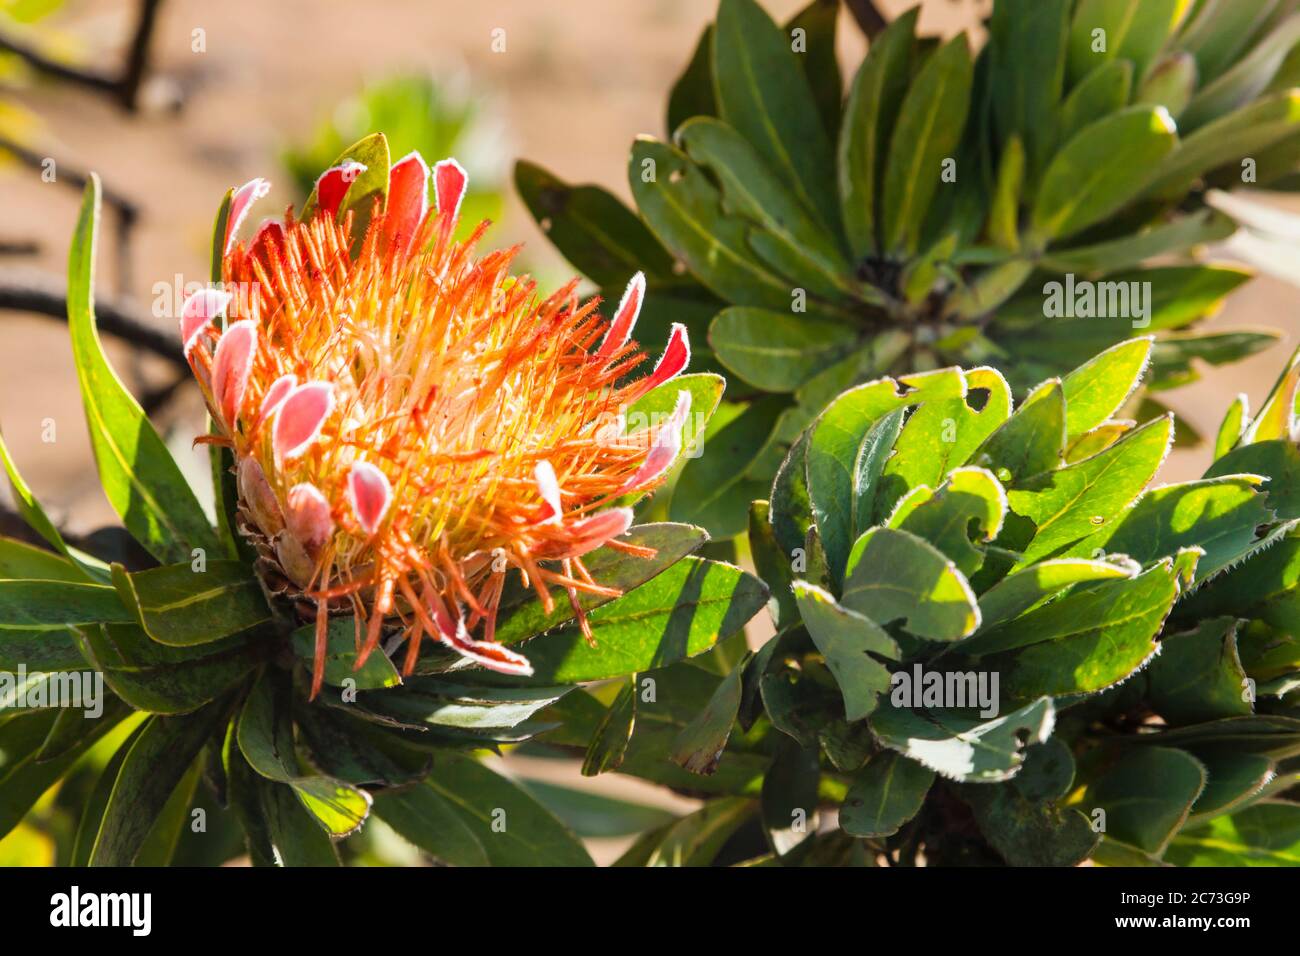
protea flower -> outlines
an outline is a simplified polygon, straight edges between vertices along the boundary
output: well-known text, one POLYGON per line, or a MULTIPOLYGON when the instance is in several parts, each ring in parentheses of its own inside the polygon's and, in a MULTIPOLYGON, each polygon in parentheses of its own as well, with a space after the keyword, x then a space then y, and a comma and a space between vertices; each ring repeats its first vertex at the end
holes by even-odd
POLYGON ((592 640, 578 592, 618 596, 590 575, 582 556, 603 545, 650 557, 654 553, 618 540, 632 522, 627 499, 662 482, 679 449, 691 395, 680 390, 673 413, 656 427, 626 435, 621 410, 683 371, 690 356, 685 327, 675 325, 665 351, 648 375, 636 377, 648 359, 631 337, 646 288, 641 274, 633 278, 611 321, 597 313, 598 299, 579 304, 576 279, 544 299, 531 279, 509 273, 518 247, 475 255, 486 221, 463 243, 452 239, 468 176, 452 158, 433 167, 435 206, 428 204, 429 167, 414 153, 392 166, 386 198, 376 201, 362 236, 354 236, 354 213, 343 201, 363 167, 351 162, 327 170, 318 181, 315 207, 308 217, 266 221, 248 243, 237 240, 238 226, 269 185, 256 179, 234 193, 224 247, 223 288, 208 288, 187 300, 180 320, 184 348, 217 428, 209 439, 232 448, 238 478, 240 532, 257 547, 262 583, 317 626, 313 697, 321 686, 329 614, 356 614, 359 667, 388 631, 406 642, 404 672, 412 672, 426 634, 486 668, 513 674, 531 673, 527 658, 493 640, 497 609, 508 574, 515 570, 550 613, 553 585, 566 590, 587 640, 592 640))

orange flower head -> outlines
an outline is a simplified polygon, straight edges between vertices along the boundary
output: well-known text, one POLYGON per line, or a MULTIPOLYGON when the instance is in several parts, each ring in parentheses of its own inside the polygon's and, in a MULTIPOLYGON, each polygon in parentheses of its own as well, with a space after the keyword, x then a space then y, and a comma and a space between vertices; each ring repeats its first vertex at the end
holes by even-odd
POLYGON ((237 226, 268 185, 257 179, 233 193, 223 266, 225 289, 207 288, 188 299, 180 316, 184 347, 217 428, 216 441, 233 449, 239 491, 238 528, 259 549, 259 569, 272 592, 287 594, 317 624, 312 696, 321 688, 329 614, 355 614, 360 666, 388 629, 407 641, 403 671, 412 672, 425 634, 485 667, 515 675, 532 673, 527 658, 493 640, 497 609, 508 572, 516 571, 550 613, 552 586, 565 590, 581 629, 592 637, 578 594, 618 595, 588 574, 582 556, 603 545, 647 556, 654 553, 619 540, 633 518, 619 500, 659 485, 679 452, 691 394, 679 390, 673 414, 657 426, 628 434, 621 413, 635 401, 681 373, 690 358, 684 326, 675 325, 664 353, 648 376, 633 377, 648 358, 630 337, 646 290, 643 275, 634 276, 612 320, 601 318, 595 300, 579 304, 575 280, 545 299, 532 279, 509 272, 518 247, 475 256, 486 221, 464 242, 453 239, 467 176, 453 159, 429 169, 417 153, 392 166, 386 199, 376 202, 362 238, 353 239, 354 211, 339 212, 362 167, 348 162, 321 175, 310 214, 264 223, 249 243, 236 242, 237 226))

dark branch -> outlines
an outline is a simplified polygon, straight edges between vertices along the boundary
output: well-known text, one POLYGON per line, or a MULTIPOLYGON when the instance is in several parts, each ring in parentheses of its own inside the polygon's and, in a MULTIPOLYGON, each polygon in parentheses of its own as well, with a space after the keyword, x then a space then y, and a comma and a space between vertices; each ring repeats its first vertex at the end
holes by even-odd
MULTIPOLYGON (((178 340, 173 334, 158 330, 139 317, 139 313, 128 303, 109 297, 99 296, 95 304, 97 324, 101 332, 115 337, 166 360, 178 369, 189 370, 178 340)), ((65 321, 67 317, 67 300, 66 287, 62 281, 35 272, 0 269, 0 308, 26 312, 65 321)))
POLYGON ((845 0, 846 4, 859 27, 869 39, 874 39, 888 24, 888 20, 880 12, 872 0, 845 0))
POLYGON ((35 47, 0 32, 0 51, 14 54, 37 71, 53 79, 69 83, 111 97, 124 109, 133 112, 137 109, 139 92, 147 68, 148 52, 162 0, 142 0, 139 14, 123 68, 117 75, 75 65, 50 57, 35 47))

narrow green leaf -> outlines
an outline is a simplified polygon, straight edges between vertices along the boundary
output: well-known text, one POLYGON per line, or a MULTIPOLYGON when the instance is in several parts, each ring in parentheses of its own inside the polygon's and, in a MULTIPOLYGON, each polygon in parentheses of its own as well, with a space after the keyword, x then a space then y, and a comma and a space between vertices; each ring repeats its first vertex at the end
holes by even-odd
MULTIPOLYGON (((1062 591, 1076 584, 1135 577, 1135 568, 1098 561, 1067 558, 1039 562, 1007 576, 981 596, 979 600, 982 620, 979 635, 1016 618, 1042 604, 1062 591)), ((974 640, 963 649, 974 645, 974 640)))
POLYGON ((551 241, 575 268, 601 286, 621 289, 637 271, 644 271, 651 282, 681 283, 682 279, 674 275, 672 257, 635 214, 607 190, 591 185, 574 186, 564 182, 540 166, 521 160, 515 166, 515 183, 521 199, 551 241))
POLYGON ((879 195, 889 140, 907 88, 910 61, 919 7, 914 7, 896 18, 871 44, 853 82, 845 108, 838 143, 838 178, 841 207, 846 231, 854 257, 860 259, 878 250, 879 195))
POLYGON ((573 833, 523 789, 472 758, 444 751, 439 757, 437 768, 425 784, 451 808, 478 841, 492 866, 591 866, 591 858, 573 833))
POLYGON ((622 764, 635 728, 638 696, 637 675, 633 674, 626 679, 598 725, 587 748, 581 770, 583 776, 592 776, 618 769, 622 764))
MULTIPOLYGON (((371 653, 359 671, 355 666, 358 654, 356 641, 357 625, 352 617, 331 619, 328 626, 325 659, 324 682, 332 686, 347 686, 344 682, 351 681, 355 690, 368 690, 401 686, 402 680, 390 658, 382 652, 371 653)), ((315 623, 300 627, 293 632, 292 639, 294 652, 308 670, 312 668, 315 656, 315 623)))
MULTIPOLYGON (((1093 71, 1074 88, 1062 104, 1058 121, 1057 143, 1063 144, 1074 138, 1082 129, 1124 108, 1129 102, 1133 85, 1133 64, 1126 60, 1112 60, 1093 71)), ((1165 105, 1157 100, 1149 105, 1165 105)))
POLYGON ((715 94, 722 119, 739 131, 789 184, 804 205, 829 228, 838 229, 839 215, 833 192, 834 164, 830 146, 811 88, 792 52, 791 40, 753 0, 721 0, 714 29, 712 60, 715 94))
POLYGON ((999 141, 1006 143, 1016 136, 1024 145, 1029 183, 1038 182, 1054 141, 1057 112, 1064 84, 1071 0, 1001 0, 994 7, 989 24, 989 79, 994 125, 999 141))
POLYGON ((709 775, 715 772, 736 721, 742 701, 742 680, 750 655, 746 654, 738 664, 729 671, 712 695, 704 709, 677 736, 669 759, 693 774, 709 775))
POLYGON ((481 841, 454 805, 428 785, 422 785, 406 791, 387 791, 375 797, 375 813, 402 836, 437 860, 455 866, 488 866, 490 861, 481 841))
POLYGON ((1033 521, 1035 531, 1030 544, 1023 552, 1017 568, 1054 554, 1067 546, 1115 521, 1150 482, 1167 454, 1172 436, 1172 419, 1164 416, 1135 430, 1111 447, 1091 458, 1029 480, 1007 493, 1012 512, 1033 521))
POLYGON ((725 213, 721 194, 702 170, 681 151, 647 137, 639 137, 633 144, 629 162, 629 184, 640 212, 650 229, 664 246, 681 259, 700 282, 724 300, 734 303, 788 311, 792 301, 791 282, 777 274, 757 258, 748 241, 750 230, 744 220, 725 213))
POLYGON ((82 582, 27 580, 0 580, 0 631, 43 629, 57 626, 132 621, 131 614, 123 605, 116 591, 110 586, 82 582))
POLYGON ((179 717, 150 717, 131 744, 112 789, 89 858, 90 866, 125 866, 135 861, 157 817, 205 743, 227 712, 223 705, 214 704, 193 714, 179 717))
POLYGON ((1117 58, 1133 62, 1137 76, 1142 77, 1166 43, 1180 25, 1190 5, 1190 0, 1081 0, 1075 12, 1070 39, 1070 75, 1076 81, 1100 66, 1117 58), (1104 52, 1095 52, 1094 39, 1096 30, 1104 30, 1105 42, 1104 52))
POLYGON ((260 802, 276 862, 283 867, 331 867, 340 865, 338 853, 330 839, 303 806, 292 787, 258 778, 256 785, 261 797, 260 802))
POLYGON ((1056 153, 1045 173, 1033 211, 1031 245, 1041 247, 1054 240, 1070 237, 1114 214, 1139 195, 1177 143, 1176 129, 1171 117, 1160 107, 1137 106, 1117 112, 1082 129, 1056 153))
POLYGON ((883 188, 883 238, 885 250, 893 252, 915 253, 930 204, 941 181, 943 161, 953 159, 969 111, 973 74, 973 65, 966 37, 961 34, 934 53, 911 84, 902 106, 890 143, 883 188))
POLYGON ((1278 801, 1261 803, 1227 816, 1216 818, 1201 826, 1184 830, 1176 835, 1165 855, 1168 861, 1180 866, 1300 866, 1300 805, 1278 801))
POLYGON ((202 548, 214 555, 224 550, 181 472, 137 402, 125 388, 105 358, 96 328, 93 299, 94 265, 100 202, 100 180, 92 173, 86 189, 70 253, 68 271, 68 316, 73 352, 93 448, 105 494, 133 537, 161 562, 190 560, 192 548, 202 548))
POLYGON ((302 773, 294 748, 287 687, 275 688, 271 678, 265 672, 250 691, 238 719, 237 738, 240 751, 253 769, 265 779, 291 786, 301 803, 323 829, 332 836, 341 837, 358 830, 370 811, 371 797, 367 792, 326 776, 302 773))
POLYGON ((136 621, 154 641, 174 646, 187 646, 214 641, 253 627, 270 619, 271 613, 260 586, 247 565, 237 561, 213 561, 205 563, 203 571, 196 571, 191 563, 171 565, 130 574, 120 565, 113 565, 113 581, 121 602, 132 611, 136 621))
POLYGON ((688 119, 694 116, 713 116, 717 114, 717 106, 713 88, 711 60, 714 28, 711 22, 703 31, 690 61, 671 89, 667 109, 667 129, 670 134, 688 119))

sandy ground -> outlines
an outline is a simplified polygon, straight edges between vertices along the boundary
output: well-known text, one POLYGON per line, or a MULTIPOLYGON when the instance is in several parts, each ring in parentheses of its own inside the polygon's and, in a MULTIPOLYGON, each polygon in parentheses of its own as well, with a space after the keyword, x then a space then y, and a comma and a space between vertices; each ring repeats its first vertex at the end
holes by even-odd
MULTIPOLYGON (((193 89, 183 110, 129 117, 105 101, 65 87, 40 86, 18 97, 47 120, 49 151, 67 165, 97 170, 108 184, 139 202, 144 214, 136 235, 131 289, 119 290, 147 304, 155 281, 205 279, 212 214, 225 188, 258 175, 281 180, 260 211, 269 215, 292 199, 274 157, 287 138, 307 135, 323 112, 366 79, 413 67, 459 74, 490 97, 500 117, 491 150, 507 175, 517 157, 529 158, 573 181, 595 181, 628 198, 624 175, 627 146, 638 132, 663 135, 665 96, 716 5, 710 0, 482 0, 470 4, 451 0, 224 0, 168 0, 154 45, 156 72, 193 89), (506 52, 492 52, 496 30, 505 30, 506 52), (194 30, 203 30, 205 52, 192 52, 194 30)), ((55 514, 81 530, 112 520, 94 475, 65 331, 56 322, 0 313, 0 425, 30 483, 55 514), (55 442, 41 441, 45 419, 55 422, 55 442)), ((1257 409, 1296 337, 1299 291, 1274 279, 1262 278, 1234 296, 1211 328, 1266 324, 1287 333, 1282 345, 1228 370, 1209 370, 1201 382, 1165 397, 1202 432, 1212 433, 1228 400, 1243 390, 1257 409)), ((0 169, 0 239, 36 239, 43 251, 23 264, 62 273, 79 197, 64 183, 43 183, 35 171, 0 169)), ((130 2, 72 2, 61 23, 106 63, 115 61, 133 15, 130 2)), ((494 237, 502 243, 525 240, 529 263, 549 274, 561 275, 565 268, 513 195, 494 237)), ((972 3, 928 0, 922 28, 950 33, 972 13, 972 3)), ((1162 471, 1165 481, 1197 477, 1209 459, 1202 449, 1175 453, 1162 471)), ((846 16, 840 39, 842 62, 856 65, 864 46, 846 16)), ((201 421, 198 403, 190 400, 175 412, 187 428, 201 421)), ((800 7, 800 0, 765 0, 769 10, 782 19, 800 7)), ((100 255, 100 275, 112 290, 113 260, 109 249, 100 255)), ((908 3, 888 0, 881 5, 895 13, 908 3)))

